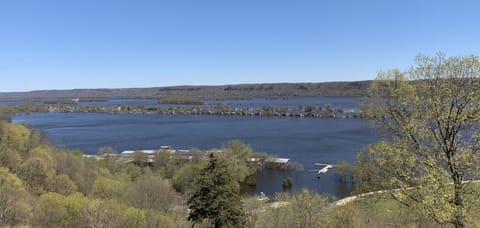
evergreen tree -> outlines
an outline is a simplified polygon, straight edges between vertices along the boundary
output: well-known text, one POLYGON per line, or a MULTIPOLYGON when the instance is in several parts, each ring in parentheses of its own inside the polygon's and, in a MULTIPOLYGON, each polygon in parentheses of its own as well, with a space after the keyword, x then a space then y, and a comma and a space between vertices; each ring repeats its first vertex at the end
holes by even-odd
POLYGON ((217 159, 212 153, 210 155, 208 165, 197 174, 194 180, 194 189, 192 194, 188 201, 190 212, 188 220, 193 222, 195 224, 203 222, 205 219, 216 227, 243 227, 245 221, 239 194, 238 189, 231 173, 228 172, 228 168, 225 161, 217 159))

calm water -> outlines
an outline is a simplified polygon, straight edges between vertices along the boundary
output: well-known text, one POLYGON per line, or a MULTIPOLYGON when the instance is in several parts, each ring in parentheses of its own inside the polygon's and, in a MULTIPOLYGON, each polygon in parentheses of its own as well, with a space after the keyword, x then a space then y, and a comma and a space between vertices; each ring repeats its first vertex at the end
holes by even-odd
MULTIPOLYGON (((377 140, 365 121, 357 119, 325 119, 291 118, 248 117, 232 116, 209 116, 114 114, 86 113, 40 113, 27 115, 18 115, 13 118, 14 122, 26 123, 45 132, 50 140, 57 145, 70 149, 78 149, 90 154, 95 154, 99 147, 110 146, 119 151, 137 149, 155 149, 163 145, 169 145, 176 149, 183 149, 196 148, 203 149, 218 148, 230 140, 239 139, 251 145, 255 151, 262 151, 282 157, 287 157, 302 164, 306 170, 315 169, 314 162, 333 163, 343 160, 352 162, 357 152, 364 146, 377 140)), ((347 196, 351 190, 350 184, 340 184, 332 171, 318 179, 315 173, 292 171, 287 172, 266 170, 257 174, 257 188, 251 191, 258 193, 262 191, 270 195, 282 191, 281 182, 288 177, 292 178, 294 191, 306 187, 327 194, 339 197, 347 196)))

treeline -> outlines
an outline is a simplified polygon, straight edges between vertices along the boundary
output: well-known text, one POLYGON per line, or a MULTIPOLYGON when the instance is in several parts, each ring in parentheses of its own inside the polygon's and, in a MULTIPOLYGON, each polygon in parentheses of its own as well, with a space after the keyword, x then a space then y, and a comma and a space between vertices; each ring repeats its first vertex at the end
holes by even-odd
POLYGON ((283 107, 266 106, 259 108, 239 108, 220 104, 212 107, 206 106, 188 106, 166 107, 156 107, 134 106, 125 105, 113 107, 107 106, 90 106, 62 105, 50 106, 47 108, 43 108, 40 110, 48 110, 50 112, 82 112, 105 113, 117 113, 140 114, 151 114, 174 115, 221 115, 244 116, 255 116, 278 117, 300 117, 323 118, 361 118, 362 114, 360 110, 357 110, 345 112, 342 108, 334 108, 328 104, 323 107, 318 107, 314 105, 308 105, 304 107, 300 106, 295 108, 283 107))
POLYGON ((162 97, 158 99, 158 102, 161 104, 170 104, 189 105, 203 105, 204 103, 203 99, 193 97, 183 96, 165 96, 167 97, 162 97))
POLYGON ((366 94, 370 81, 359 81, 355 82, 338 82, 316 83, 278 83, 256 84, 225 85, 217 86, 181 86, 163 87, 141 88, 107 89, 84 89, 62 90, 48 90, 25 92, 20 92, 0 93, 0 100, 48 99, 59 98, 92 98, 90 97, 103 98, 119 97, 122 98, 148 98, 157 99, 163 97, 196 97, 206 99, 232 99, 265 98, 305 97, 322 96, 337 96, 360 97, 366 94))
POLYGON ((42 105, 38 105, 34 102, 26 101, 28 102, 25 102, 21 105, 12 106, 8 105, 0 105, 0 121, 12 122, 11 121, 12 116, 18 113, 25 113, 44 112, 48 112, 48 106, 42 105))

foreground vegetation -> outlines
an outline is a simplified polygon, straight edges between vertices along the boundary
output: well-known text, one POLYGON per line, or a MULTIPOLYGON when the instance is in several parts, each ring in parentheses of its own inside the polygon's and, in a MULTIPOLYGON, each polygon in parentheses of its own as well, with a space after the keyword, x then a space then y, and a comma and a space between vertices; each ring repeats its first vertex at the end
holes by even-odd
POLYGON ((440 224, 450 224, 456 227, 464 227, 480 219, 472 213, 478 206, 478 197, 480 190, 472 180, 478 180, 480 176, 480 60, 475 56, 446 58, 442 53, 434 57, 418 56, 418 65, 405 72, 395 70, 380 74, 370 89, 370 98, 364 109, 365 114, 375 125, 379 131, 385 133, 388 137, 374 145, 369 146, 359 153, 357 159, 360 187, 367 191, 397 189, 389 192, 392 198, 440 224))
MULTIPOLYGON (((46 144, 39 133, 22 125, 0 122, 0 226, 15 226, 24 225, 38 227, 189 227, 193 224, 188 220, 189 216, 197 227, 207 227, 216 222, 210 217, 188 215, 188 207, 194 207, 192 198, 204 182, 216 178, 206 178, 212 170, 221 175, 228 175, 221 184, 207 185, 208 192, 215 192, 214 188, 221 187, 217 192, 221 194, 228 193, 222 199, 227 208, 208 208, 218 211, 220 218, 228 218, 225 213, 232 211, 230 205, 236 205, 239 223, 223 222, 223 226, 236 226, 261 227, 270 222, 266 213, 277 213, 275 208, 256 198, 246 198, 241 200, 239 192, 240 183, 246 182, 257 168, 246 163, 253 154, 251 148, 237 141, 230 142, 222 152, 212 152, 210 159, 202 159, 203 156, 194 156, 189 160, 183 160, 172 154, 159 151, 154 160, 153 167, 144 162, 145 155, 136 153, 132 162, 127 162, 119 156, 111 156, 112 149, 102 147, 98 152, 104 159, 98 160, 93 157, 86 157, 78 151, 66 151, 46 144), (219 161, 212 169, 212 161, 219 161)), ((285 194, 277 200, 284 202, 293 202, 295 195, 285 194)), ((326 207, 326 199, 318 195, 308 192, 309 197, 317 197, 324 202, 316 207, 326 207)), ((221 198, 213 197, 196 202, 204 203, 221 198)), ((200 204, 197 211, 203 211, 200 204)), ((290 208, 285 205, 282 210, 290 208)))
POLYGON ((249 147, 237 141, 232 141, 224 148, 224 152, 212 152, 209 159, 202 159, 203 156, 193 156, 191 160, 183 160, 169 153, 158 152, 153 167, 144 162, 145 156, 140 153, 136 153, 132 162, 127 163, 121 157, 108 155, 113 151, 109 148, 101 148, 98 153, 105 158, 98 160, 92 157, 86 157, 79 151, 65 151, 44 143, 39 133, 22 125, 0 122, 0 226, 65 227, 192 227, 210 227, 216 225, 220 227, 379 227, 390 222, 373 217, 356 204, 337 207, 330 206, 328 198, 306 190, 296 193, 281 193, 272 199, 246 196, 240 197, 240 183, 245 183, 256 169, 245 161, 254 153, 249 147), (231 220, 229 215, 233 210, 235 219, 231 220), (213 185, 207 184, 216 179, 213 185))

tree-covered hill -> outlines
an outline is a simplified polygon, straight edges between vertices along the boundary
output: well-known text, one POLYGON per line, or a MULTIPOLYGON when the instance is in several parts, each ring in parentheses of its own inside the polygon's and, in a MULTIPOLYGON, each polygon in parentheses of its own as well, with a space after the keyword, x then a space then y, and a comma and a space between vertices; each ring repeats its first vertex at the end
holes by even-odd
POLYGON ((102 89, 84 89, 62 90, 42 90, 26 92, 16 92, 0 93, 0 100, 5 100, 47 98, 107 98, 111 97, 132 98, 157 98, 165 96, 184 96, 217 99, 240 99, 256 97, 271 98, 296 97, 321 96, 350 96, 357 97, 365 95, 368 87, 372 81, 357 81, 355 82, 337 82, 315 83, 277 83, 255 84, 222 85, 218 86, 182 86, 162 87, 140 88, 102 89))

